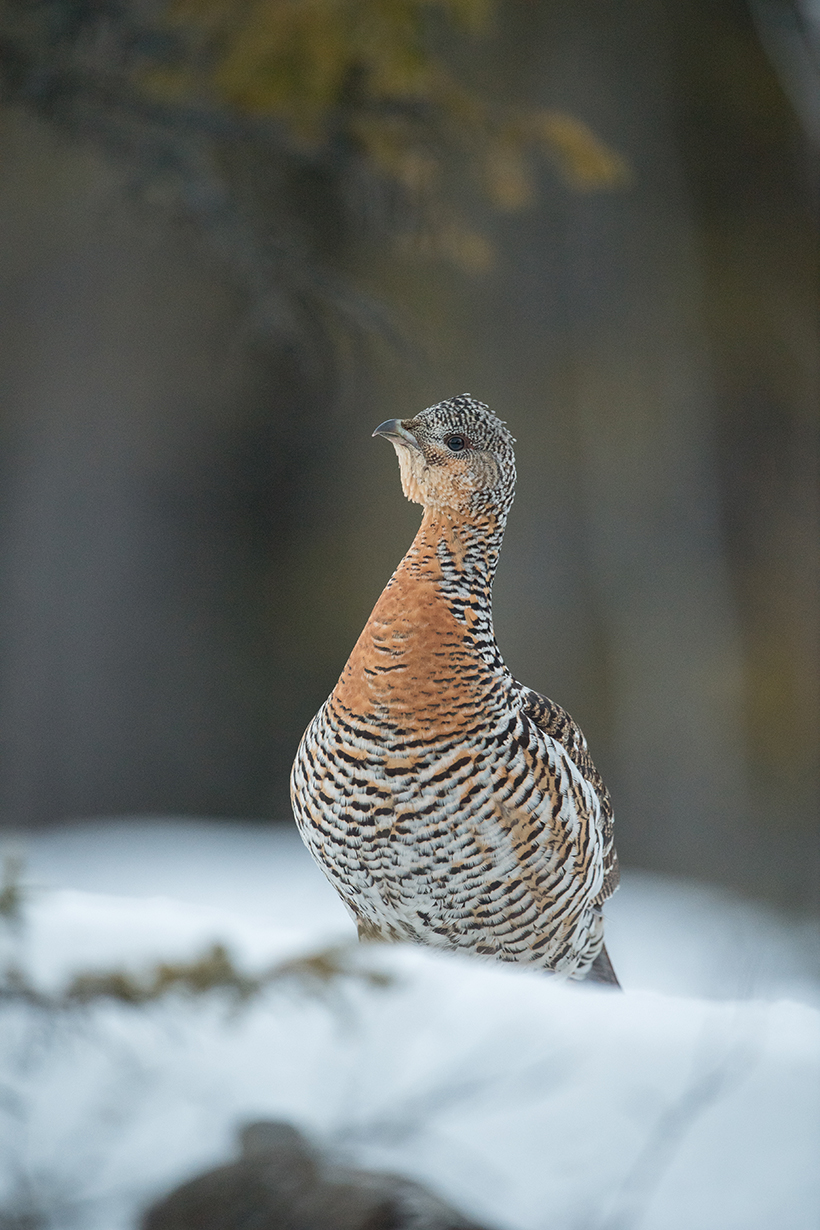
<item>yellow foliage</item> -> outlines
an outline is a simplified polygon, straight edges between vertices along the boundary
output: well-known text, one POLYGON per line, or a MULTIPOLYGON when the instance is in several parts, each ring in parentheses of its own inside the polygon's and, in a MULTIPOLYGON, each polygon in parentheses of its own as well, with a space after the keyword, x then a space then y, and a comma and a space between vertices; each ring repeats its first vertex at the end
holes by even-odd
POLYGON ((534 188, 526 148, 521 139, 519 126, 506 125, 495 139, 489 139, 484 159, 484 178, 487 195, 492 203, 502 210, 514 211, 531 204, 534 194, 534 188))
POLYGON ((626 163, 579 119, 554 111, 536 112, 500 105, 457 81, 432 50, 431 25, 442 18, 474 37, 486 28, 492 0, 174 0, 170 15, 188 50, 175 67, 153 72, 150 87, 168 97, 191 97, 280 123, 295 143, 317 148, 337 137, 346 138, 367 169, 398 189, 424 220, 399 238, 416 251, 440 255, 471 271, 485 270, 493 260, 489 244, 447 202, 463 196, 464 184, 471 180, 497 209, 518 211, 533 200, 532 154, 547 153, 568 185, 583 191, 617 188, 629 180, 626 163))
POLYGON ((214 91, 223 100, 246 111, 274 115, 289 122, 298 134, 316 139, 347 91, 358 87, 368 101, 428 98, 433 65, 426 45, 426 24, 431 11, 437 9, 470 31, 479 30, 487 15, 487 0, 257 0, 248 4, 230 0, 177 0, 172 9, 173 20, 196 36, 200 52, 192 61, 205 70, 206 82, 200 76, 198 84, 214 91))
POLYGON ((565 113, 553 111, 544 111, 532 117, 530 123, 531 132, 540 140, 545 151, 556 159, 560 172, 570 186, 582 191, 609 189, 626 185, 630 178, 628 165, 622 156, 601 141, 584 122, 565 113))
POLYGON ((494 265, 494 252, 487 238, 458 215, 448 213, 443 218, 427 219, 427 226, 400 236, 400 247, 412 254, 433 257, 442 257, 469 273, 481 274, 488 271, 494 265))

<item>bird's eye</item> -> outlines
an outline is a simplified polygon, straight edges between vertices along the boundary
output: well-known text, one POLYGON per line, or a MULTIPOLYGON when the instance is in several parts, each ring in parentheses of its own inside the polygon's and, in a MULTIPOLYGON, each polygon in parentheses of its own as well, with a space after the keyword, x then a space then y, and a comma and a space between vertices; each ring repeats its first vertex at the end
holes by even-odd
POLYGON ((469 447, 469 443, 465 437, 458 434, 454 434, 447 438, 445 442, 449 450, 455 452, 463 451, 469 447))

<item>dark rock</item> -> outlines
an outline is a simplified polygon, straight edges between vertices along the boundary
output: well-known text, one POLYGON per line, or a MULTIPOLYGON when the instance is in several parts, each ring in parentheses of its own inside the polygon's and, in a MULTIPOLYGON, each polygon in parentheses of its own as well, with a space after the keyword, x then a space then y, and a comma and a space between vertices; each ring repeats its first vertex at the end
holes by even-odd
POLYGON ((297 1129, 285 1122, 263 1121, 247 1124, 239 1133, 240 1159, 212 1170, 185 1183, 147 1210, 141 1222, 141 1230, 484 1230, 416 1182, 397 1175, 343 1167, 327 1162, 297 1129))

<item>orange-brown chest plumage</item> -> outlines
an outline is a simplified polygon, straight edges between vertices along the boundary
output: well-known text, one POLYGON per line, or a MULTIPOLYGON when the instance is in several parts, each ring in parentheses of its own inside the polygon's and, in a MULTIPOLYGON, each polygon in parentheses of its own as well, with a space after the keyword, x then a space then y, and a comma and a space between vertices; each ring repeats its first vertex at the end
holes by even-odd
POLYGON ((378 601, 332 693, 305 733, 294 765, 292 783, 294 813, 305 842, 367 936, 410 940, 582 976, 597 958, 604 940, 599 905, 615 883, 608 798, 589 761, 582 735, 562 711, 515 682, 500 657, 492 627, 491 584, 506 513, 486 503, 467 515, 428 505, 417 538, 378 601))
POLYGON ((442 526, 441 518, 426 518, 412 549, 382 594, 354 648, 328 704, 350 714, 370 714, 410 737, 411 733, 441 736, 461 731, 470 714, 484 713, 498 679, 480 658, 470 635, 480 622, 474 607, 467 605, 457 616, 452 605, 442 598, 444 576, 435 545, 442 534, 454 532, 451 526, 442 526))

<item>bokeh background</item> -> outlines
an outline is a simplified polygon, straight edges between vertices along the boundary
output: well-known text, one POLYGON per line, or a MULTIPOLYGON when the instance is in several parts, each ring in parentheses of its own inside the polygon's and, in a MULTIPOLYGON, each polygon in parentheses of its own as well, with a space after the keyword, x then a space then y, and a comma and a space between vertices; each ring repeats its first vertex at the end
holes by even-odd
MULTIPOLYGON (((236 1157, 238 1128, 259 1117, 296 1124, 326 1160, 411 1176, 494 1230, 817 1230, 820 1040, 820 312, 820 16, 810 0, 0 0, 0 1230, 131 1230, 176 1184, 236 1157), (614 798, 624 886, 606 907, 607 944, 626 993, 617 995, 427 950, 356 944, 353 926, 292 827, 286 781, 300 734, 333 685, 380 591, 414 534, 420 511, 402 499, 394 454, 372 427, 466 390, 490 404, 517 435, 520 481, 496 583, 496 635, 512 671, 576 716, 614 798)), ((273 1223, 256 1186, 233 1220, 209 1202, 218 1230, 273 1223)))
POLYGON ((519 488, 496 585, 497 638, 515 675, 562 703, 582 725, 615 800, 619 848, 625 865, 710 881, 804 911, 817 908, 820 583, 818 253, 820 83, 816 16, 784 0, 529 0, 362 0, 358 3, 209 0, 5 0, 0 15, 0 465, 0 821, 11 832, 98 816, 179 815, 288 823, 287 774, 302 729, 332 687, 375 598, 413 535, 418 511, 402 501, 392 450, 369 437, 374 424, 468 390, 506 418, 519 442, 519 488))

